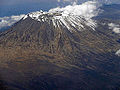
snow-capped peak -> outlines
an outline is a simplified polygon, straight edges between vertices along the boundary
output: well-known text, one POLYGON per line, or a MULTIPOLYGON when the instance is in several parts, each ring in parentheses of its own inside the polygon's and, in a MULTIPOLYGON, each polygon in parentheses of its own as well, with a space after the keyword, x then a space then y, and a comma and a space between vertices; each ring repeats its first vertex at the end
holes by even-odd
POLYGON ((46 22, 51 23, 52 21, 52 25, 53 24, 55 28, 60 28, 62 26, 66 27, 69 31, 72 31, 73 29, 74 28, 81 31, 82 30, 84 29, 84 26, 87 26, 94 30, 95 30, 96 24, 94 20, 92 20, 92 17, 97 16, 100 11, 99 6, 100 6, 97 2, 91 1, 87 1, 89 2, 86 2, 80 5, 69 5, 63 8, 57 7, 58 8, 51 9, 47 12, 39 11, 30 13, 23 18, 24 19, 28 18, 26 17, 31 17, 31 18, 40 22, 46 22))

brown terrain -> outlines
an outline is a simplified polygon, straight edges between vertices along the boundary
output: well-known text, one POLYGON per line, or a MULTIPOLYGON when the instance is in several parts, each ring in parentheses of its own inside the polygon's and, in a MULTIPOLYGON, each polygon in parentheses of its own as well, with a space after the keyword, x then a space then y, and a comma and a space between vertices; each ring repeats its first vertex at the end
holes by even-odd
POLYGON ((47 22, 41 23, 30 18, 20 21, 13 26, 8 30, 0 33, 0 80, 1 90, 57 90, 119 90, 120 84, 120 57, 116 56, 115 52, 120 49, 120 45, 117 41, 119 36, 114 33, 107 28, 102 26, 100 22, 109 22, 105 20, 98 21, 98 26, 96 32, 87 27, 85 31, 77 31, 72 33, 68 31, 65 27, 58 28, 54 28, 52 24, 48 24, 47 22))

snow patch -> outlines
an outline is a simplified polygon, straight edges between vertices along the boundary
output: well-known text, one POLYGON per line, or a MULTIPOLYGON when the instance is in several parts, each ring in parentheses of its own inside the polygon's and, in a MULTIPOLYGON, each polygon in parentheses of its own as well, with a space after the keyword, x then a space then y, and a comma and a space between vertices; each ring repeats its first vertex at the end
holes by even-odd
POLYGON ((92 18, 96 16, 100 13, 101 10, 99 8, 101 5, 97 2, 93 1, 89 1, 87 2, 86 2, 80 5, 69 5, 65 7, 61 8, 59 7, 51 9, 47 12, 39 11, 30 13, 26 15, 23 19, 23 20, 27 18, 27 17, 31 17, 31 18, 40 22, 46 22, 50 23, 52 21, 53 24, 55 28, 60 28, 62 26, 66 27, 69 31, 73 31, 73 28, 76 28, 76 30, 80 30, 81 32, 82 28, 83 30, 85 25, 92 29, 93 30, 95 30, 96 25, 97 25, 95 21, 92 18))
MULTIPOLYGON (((24 20, 28 18, 29 17, 40 22, 46 22, 50 24, 52 23, 55 28, 61 28, 61 26, 66 28, 67 29, 71 32, 74 30, 74 31, 77 30, 81 31, 84 30, 86 26, 89 28, 93 30, 95 30, 96 26, 97 26, 96 21, 95 22, 92 18, 98 15, 101 11, 99 8, 101 6, 98 2, 94 1, 88 1, 80 5, 73 4, 75 5, 69 5, 65 7, 60 8, 60 7, 55 8, 51 9, 47 12, 43 12, 42 10, 40 11, 32 12, 26 15, 23 14, 19 16, 15 16, 7 17, 0 18, 0 28, 2 27, 14 25, 13 24, 18 21, 22 18, 24 18, 21 20, 24 20)), ((75 1, 77 2, 77 0, 72 0, 75 1)))
POLYGON ((120 56, 120 48, 115 54, 115 55, 120 56))
POLYGON ((120 34, 120 25, 115 24, 113 23, 109 23, 108 25, 110 30, 111 29, 112 29, 114 33, 120 34))

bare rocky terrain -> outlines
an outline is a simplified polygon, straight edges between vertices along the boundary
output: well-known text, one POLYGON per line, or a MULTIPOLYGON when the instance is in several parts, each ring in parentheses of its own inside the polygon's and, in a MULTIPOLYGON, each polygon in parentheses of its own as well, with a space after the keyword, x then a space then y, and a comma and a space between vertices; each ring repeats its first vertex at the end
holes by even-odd
POLYGON ((109 30, 107 25, 105 26, 101 23, 109 23, 109 20, 105 19, 98 20, 98 25, 95 32, 88 27, 83 31, 70 32, 64 27, 59 28, 55 29, 53 25, 46 22, 43 23, 33 20, 29 17, 26 19, 18 22, 6 31, 0 33, 0 84, 1 90, 58 90, 119 90, 120 84, 120 57, 115 55, 116 51, 120 49, 120 43, 118 42, 119 38, 119 34, 116 34, 109 30))

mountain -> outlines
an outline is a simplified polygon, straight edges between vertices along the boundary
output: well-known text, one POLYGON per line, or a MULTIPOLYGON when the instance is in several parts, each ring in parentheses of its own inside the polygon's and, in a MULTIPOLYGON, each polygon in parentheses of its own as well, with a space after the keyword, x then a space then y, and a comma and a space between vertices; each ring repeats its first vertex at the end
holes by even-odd
POLYGON ((90 12, 88 18, 87 14, 83 15, 85 16, 79 15, 75 9, 70 14, 71 10, 69 6, 69 10, 65 8, 66 9, 53 9, 48 12, 38 11, 40 12, 33 12, 28 14, 15 24, 9 29, 5 31, 0 33, 0 84, 2 89, 13 90, 81 90, 111 90, 111 89, 115 90, 119 90, 120 84, 120 57, 116 53, 120 48, 119 33, 114 32, 113 28, 110 28, 109 24, 112 23, 119 24, 119 21, 102 18, 97 20, 90 18, 94 16, 90 12))
MULTIPOLYGON (((48 11, 48 9, 38 8, 39 7, 43 7, 38 4, 37 5, 35 4, 36 9, 32 8, 34 6, 34 3, 33 6, 30 4, 28 5, 30 6, 28 10, 28 8, 24 9, 26 6, 27 5, 22 6, 21 4, 19 8, 16 7, 18 6, 13 6, 17 8, 15 10, 13 10, 14 8, 13 9, 10 5, 10 7, 6 7, 5 11, 3 8, 0 14, 4 13, 6 15, 0 15, 1 16, 0 19, 0 31, 2 31, 6 30, 12 25, 14 24, 12 23, 15 23, 19 21, 23 16, 25 14, 31 12, 41 9, 48 11), (13 13, 9 13, 7 13, 11 11, 13 13), (35 10, 31 10, 31 8, 33 9, 35 10), (20 14, 23 13, 24 13, 24 14, 20 14), (17 12, 18 11, 20 12, 17 12), (10 15, 8 15, 9 14, 10 14, 10 15), (10 16, 11 15, 13 15, 11 16, 10 16), (4 16, 6 17, 3 17, 4 16)), ((103 5, 99 8, 103 11, 100 11, 103 13, 101 13, 95 17, 93 18, 98 19, 102 19, 104 18, 114 20, 112 19, 117 20, 119 19, 120 21, 120 4, 111 4, 109 5, 103 5)), ((45 5, 43 4, 43 6, 47 6, 45 5)), ((85 9, 83 8, 81 7, 81 9, 85 9)), ((89 12, 92 10, 88 10, 89 12)), ((99 6, 98 4, 97 6, 99 6)))

